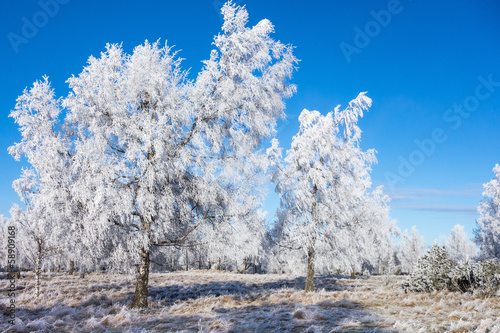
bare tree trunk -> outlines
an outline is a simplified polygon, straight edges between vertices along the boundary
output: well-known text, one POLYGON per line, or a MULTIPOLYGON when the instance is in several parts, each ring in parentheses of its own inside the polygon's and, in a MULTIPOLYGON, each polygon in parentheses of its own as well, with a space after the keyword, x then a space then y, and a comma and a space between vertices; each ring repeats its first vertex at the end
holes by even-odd
POLYGON ((37 256, 35 266, 35 280, 36 278, 35 289, 36 297, 38 298, 40 294, 40 276, 41 272, 42 256, 42 239, 40 234, 37 240, 37 256))
POLYGON ((242 273, 245 274, 246 274, 247 266, 247 264, 246 257, 243 261, 243 269, 242 273))
POLYGON ((189 265, 188 250, 186 246, 185 251, 185 259, 186 271, 190 270, 189 269, 189 265))
POLYGON ((317 187, 315 184, 313 190, 313 195, 314 199, 311 208, 311 221, 313 225, 313 232, 311 236, 311 241, 310 245, 308 249, 308 260, 307 275, 305 287, 305 292, 310 292, 314 291, 314 285, 315 263, 315 253, 316 255, 315 249, 317 234, 317 228, 318 224, 317 217, 317 203, 316 201, 317 187))
POLYGON ((74 273, 74 260, 70 260, 69 267, 69 275, 73 275, 74 273))
POLYGON ((149 251, 142 248, 141 251, 141 259, 140 263, 137 268, 137 272, 136 287, 133 299, 130 308, 146 308, 148 305, 147 299, 148 293, 148 288, 149 272, 150 262, 149 251))
POLYGON ((202 268, 202 256, 201 251, 202 250, 198 251, 198 255, 199 259, 198 264, 198 269, 201 270, 202 268))
POLYGON ((58 265, 57 272, 59 273, 61 270, 61 264, 62 258, 62 254, 59 254, 58 261, 58 265))
POLYGON ((380 255, 379 254, 378 261, 378 274, 381 275, 382 275, 382 260, 380 255))
POLYGON ((308 266, 306 282, 305 286, 305 290, 306 292, 310 292, 314 291, 314 284, 315 264, 315 249, 311 246, 308 251, 308 266))
POLYGON ((175 269, 175 252, 176 251, 172 250, 171 263, 171 270, 174 271, 175 269))

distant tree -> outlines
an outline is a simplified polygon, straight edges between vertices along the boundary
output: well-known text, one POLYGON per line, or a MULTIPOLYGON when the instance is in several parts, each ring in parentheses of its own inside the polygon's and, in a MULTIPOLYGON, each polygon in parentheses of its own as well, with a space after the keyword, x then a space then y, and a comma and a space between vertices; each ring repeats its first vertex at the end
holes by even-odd
POLYGON ((395 220, 391 220, 389 214, 389 204, 390 200, 389 196, 383 194, 383 188, 379 186, 372 192, 366 194, 362 205, 359 206, 362 224, 360 232, 356 235, 361 236, 360 257, 360 262, 364 265, 371 267, 372 273, 383 274, 384 268, 390 266, 395 248, 394 243, 394 239, 400 232, 395 220), (375 266, 378 269, 374 270, 375 266))
POLYGON ((0 269, 5 269, 3 270, 7 271, 8 263, 8 231, 9 219, 0 214, 0 234, 1 232, 0 238, 1 242, 0 243, 0 269))
POLYGON ((464 226, 457 224, 452 229, 448 240, 445 245, 446 248, 451 258, 459 263, 463 263, 471 260, 475 258, 477 254, 477 249, 474 243, 470 241, 470 240, 464 230, 464 226))
POLYGON ((268 151, 273 169, 272 179, 276 184, 276 190, 280 196, 281 202, 277 225, 280 245, 285 248, 300 248, 307 257, 307 276, 305 290, 312 291, 314 287, 314 279, 317 251, 322 241, 330 241, 334 236, 325 234, 329 232, 341 233, 349 227, 355 224, 351 212, 359 205, 366 190, 371 184, 369 176, 370 165, 375 162, 374 150, 363 152, 359 145, 361 132, 357 125, 357 121, 370 106, 372 101, 362 92, 356 99, 350 102, 348 107, 341 112, 339 107, 325 116, 316 111, 304 110, 299 117, 300 127, 299 132, 294 137, 283 163, 281 163, 281 150, 277 140, 273 139, 272 146, 268 151))
POLYGON ((394 250, 393 238, 399 233, 394 221, 389 218, 389 204, 390 198, 383 194, 381 185, 371 192, 365 192, 356 206, 352 207, 349 212, 345 212, 346 220, 341 229, 334 224, 330 224, 323 233, 324 240, 319 243, 318 253, 322 253, 317 260, 318 268, 323 266, 323 271, 330 271, 339 269, 345 272, 350 272, 352 277, 358 272, 381 273, 394 250))
POLYGON ((415 225, 411 229, 411 235, 409 235, 407 230, 404 231, 402 235, 402 242, 399 249, 398 258, 401 264, 401 268, 402 272, 407 273, 412 273, 419 259, 424 252, 426 247, 424 238, 420 235, 415 225))
POLYGON ((258 210, 236 220, 216 225, 206 224, 200 231, 200 236, 201 249, 206 253, 213 268, 221 269, 223 265, 228 268, 239 271, 243 273, 247 273, 248 269, 263 257, 264 238, 266 234, 266 229, 264 223, 264 217, 261 211, 258 210))
POLYGON ((500 259, 500 167, 498 164, 492 169, 496 177, 484 185, 484 190, 483 194, 484 198, 481 202, 478 208, 478 212, 480 216, 477 222, 478 227, 475 231, 475 241, 478 245, 480 249, 479 257, 481 260, 494 259, 500 259))

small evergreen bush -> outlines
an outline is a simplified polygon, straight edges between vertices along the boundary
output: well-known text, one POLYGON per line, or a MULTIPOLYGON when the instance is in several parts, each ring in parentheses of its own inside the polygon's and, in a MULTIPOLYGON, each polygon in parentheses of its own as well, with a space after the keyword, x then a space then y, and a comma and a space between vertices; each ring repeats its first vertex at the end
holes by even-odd
POLYGON ((432 292, 446 289, 451 291, 470 292, 476 292, 491 295, 496 293, 500 288, 500 262, 497 260, 491 260, 475 263, 466 262, 460 265, 451 259, 446 249, 434 244, 427 254, 420 258, 414 271, 402 285, 402 288, 407 292, 411 291, 416 292, 432 292))
POLYGON ((495 294, 500 288, 500 262, 496 259, 480 262, 476 264, 473 271, 475 283, 473 285, 473 290, 478 290, 486 294, 495 294))
POLYGON ((414 271, 404 283, 402 286, 405 292, 411 291, 418 292, 430 292, 447 288, 450 272, 455 268, 456 264, 450 257, 446 249, 435 244, 434 244, 427 254, 420 258, 414 271))
POLYGON ((475 284, 475 277, 474 270, 475 264, 468 262, 466 262, 457 266, 450 272, 449 276, 448 289, 452 291, 457 291, 466 292, 471 290, 475 284))

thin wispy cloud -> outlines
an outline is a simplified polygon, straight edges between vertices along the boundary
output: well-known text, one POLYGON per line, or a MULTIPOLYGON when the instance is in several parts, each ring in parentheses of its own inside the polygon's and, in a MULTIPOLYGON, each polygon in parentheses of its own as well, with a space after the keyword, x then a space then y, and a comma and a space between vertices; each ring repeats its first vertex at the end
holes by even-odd
POLYGON ((469 197, 473 196, 480 197, 482 194, 483 189, 482 186, 475 186, 471 188, 455 190, 445 190, 429 188, 399 188, 394 191, 388 191, 388 193, 391 198, 393 202, 398 201, 435 201, 440 198, 447 197, 469 197))
POLYGON ((477 207, 470 205, 415 205, 407 204, 409 205, 401 204, 392 205, 392 209, 399 209, 419 211, 435 212, 452 213, 458 213, 477 214, 477 207))

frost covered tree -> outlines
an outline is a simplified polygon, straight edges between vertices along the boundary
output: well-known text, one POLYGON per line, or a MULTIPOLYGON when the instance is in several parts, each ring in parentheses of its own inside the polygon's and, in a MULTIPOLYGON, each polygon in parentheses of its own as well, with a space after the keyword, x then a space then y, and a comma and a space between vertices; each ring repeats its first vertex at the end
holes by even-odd
POLYGON ((42 81, 36 81, 30 89, 25 89, 23 93, 17 100, 15 108, 10 115, 20 127, 22 140, 9 148, 9 153, 17 160, 24 156, 30 164, 29 168, 23 169, 21 177, 12 184, 25 207, 24 212, 17 204, 11 208, 11 219, 18 229, 19 244, 22 250, 21 257, 28 259, 34 269, 36 280, 36 296, 40 291, 40 274, 45 260, 59 250, 64 243, 64 238, 68 233, 68 222, 66 213, 71 205, 68 192, 69 188, 71 157, 67 141, 61 130, 61 125, 58 119, 61 111, 60 100, 55 100, 55 94, 49 83, 46 76, 42 81))
POLYGON ((22 177, 14 182, 14 188, 19 194, 26 209, 22 210, 16 203, 10 210, 11 222, 16 228, 17 232, 16 237, 16 243, 18 250, 19 248, 17 262, 23 267, 27 266, 32 267, 35 277, 35 294, 38 298, 40 294, 40 279, 43 268, 47 263, 47 259, 51 258, 60 249, 59 242, 62 240, 57 236, 61 235, 62 230, 60 226, 55 223, 57 218, 54 213, 44 201, 44 193, 39 184, 40 180, 33 169, 24 169, 22 177))
POLYGON ((402 235, 402 242, 399 249, 398 258, 401 264, 401 271, 405 273, 411 273, 420 258, 424 252, 426 247, 424 238, 419 233, 415 225, 411 229, 411 235, 409 235, 407 230, 404 231, 402 235))
POLYGON ((0 234, 1 232, 0 241, 1 239, 0 248, 0 269, 4 268, 6 272, 7 271, 8 265, 8 238, 9 234, 8 233, 9 219, 0 214, 0 234))
POLYGON ((356 122, 371 105, 371 100, 362 92, 357 98, 350 102, 347 108, 341 111, 339 106, 324 117, 317 111, 304 110, 299 117, 300 127, 298 134, 294 136, 291 147, 281 163, 281 150, 277 139, 273 139, 271 148, 267 150, 272 166, 272 179, 276 184, 276 190, 280 196, 281 203, 278 214, 277 230, 281 247, 301 249, 307 258, 307 274, 305 291, 313 291, 317 250, 323 241, 331 242, 333 237, 353 223, 352 211, 358 206, 366 190, 371 184, 369 173, 371 164, 375 162, 374 150, 363 152, 359 145, 361 132, 356 122), (331 237, 326 233, 333 233, 331 237))
POLYGON ((260 210, 258 210, 246 216, 228 223, 214 225, 212 224, 206 224, 201 230, 200 242, 203 244, 201 248, 206 254, 212 268, 222 269, 223 267, 245 273, 262 258, 264 249, 264 238, 266 234, 266 229, 264 223, 264 216, 260 210))
POLYGON ((278 118, 283 116, 284 98, 291 96, 296 88, 287 82, 293 72, 296 61, 292 48, 270 38, 275 27, 266 19, 251 28, 247 27, 248 15, 246 10, 228 3, 223 8, 224 22, 221 33, 214 38, 215 49, 194 81, 190 81, 180 67, 180 61, 168 46, 146 43, 135 48, 132 54, 126 54, 120 45, 108 45, 99 58, 91 57, 82 73, 67 80, 72 91, 62 104, 67 110, 68 126, 74 129, 74 172, 78 175, 72 188, 73 200, 82 206, 80 219, 84 228, 82 239, 97 257, 109 252, 108 266, 116 266, 135 261, 137 268, 136 287, 131 307, 146 307, 151 249, 189 241, 198 227, 204 223, 220 223, 243 217, 255 210, 255 202, 249 195, 254 189, 246 183, 248 178, 262 168, 261 155, 256 152, 263 138, 272 135, 278 118))
POLYGON ((450 236, 445 245, 446 248, 452 259, 459 263, 467 262, 474 259, 477 254, 477 250, 475 244, 471 242, 465 231, 462 225, 456 224, 451 231, 450 236))
MULTIPOLYGON (((368 267, 359 267, 358 271, 372 267, 372 271, 382 274, 384 265, 385 267, 391 259, 394 251, 394 237, 399 234, 399 230, 396 225, 395 221, 390 219, 389 214, 389 206, 390 198, 382 192, 382 187, 380 186, 370 193, 366 193, 362 201, 354 210, 357 211, 355 220, 359 226, 357 232, 354 232, 350 242, 346 246, 357 243, 359 249, 357 253, 358 259, 358 265, 363 265, 368 267), (373 270, 376 266, 377 270, 373 270)), ((356 231, 356 228, 351 229, 356 231)))
POLYGON ((490 259, 500 259, 500 167, 498 164, 492 169, 496 176, 491 181, 483 185, 485 189, 483 193, 484 198, 481 202, 478 208, 478 212, 480 216, 476 223, 478 227, 475 231, 475 240, 480 249, 479 257, 483 260, 490 259))
POLYGON ((389 218, 389 204, 390 198, 382 192, 381 186, 370 192, 366 192, 359 200, 358 204, 345 213, 347 217, 342 228, 338 228, 335 224, 331 224, 323 234, 324 239, 318 248, 319 257, 317 261, 317 268, 327 272, 336 271, 350 272, 353 279, 356 272, 382 273, 382 267, 387 264, 394 250, 393 238, 399 233, 394 221, 389 218))

